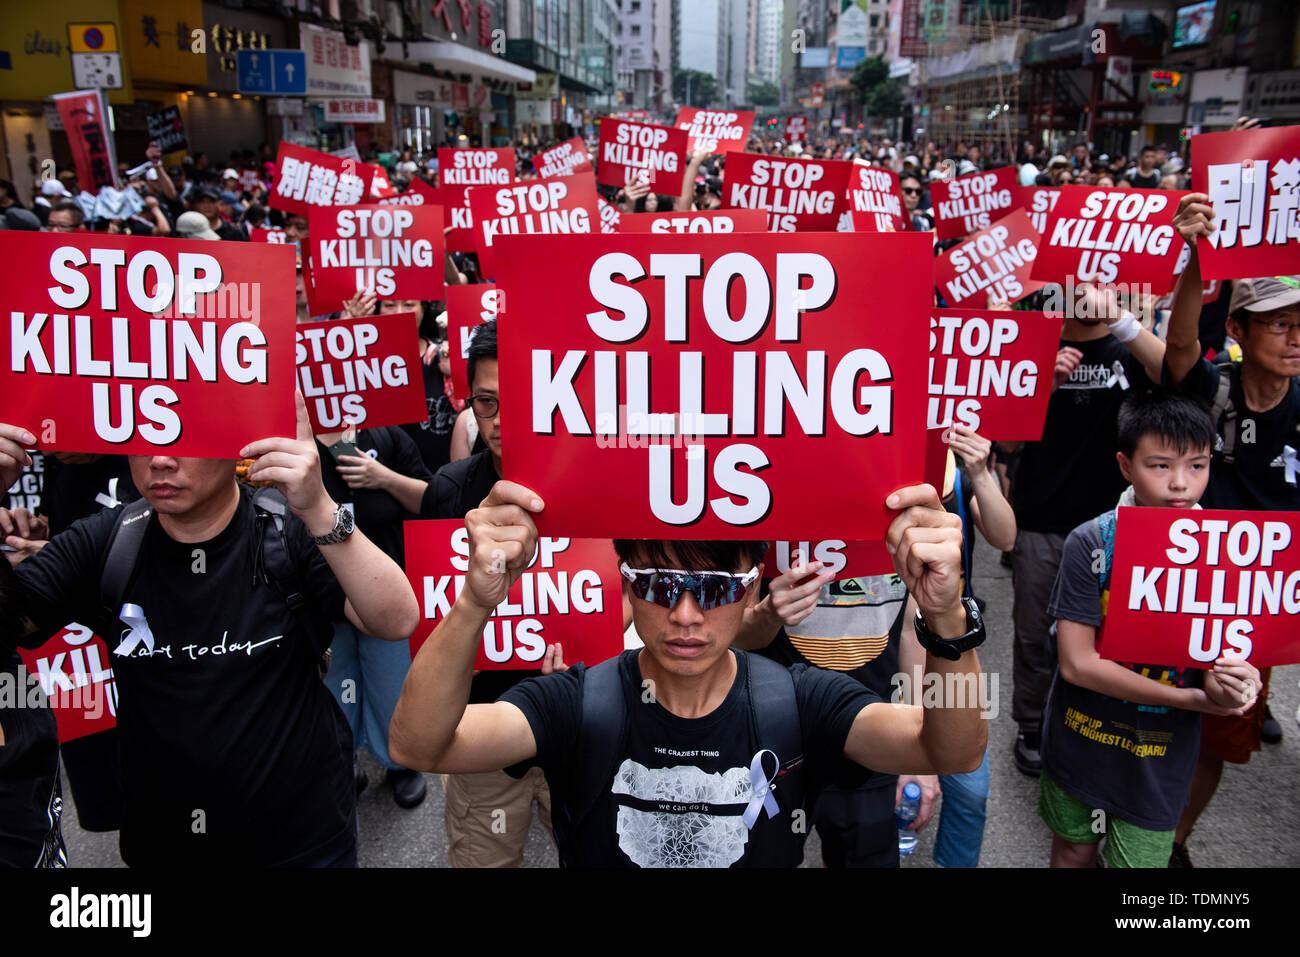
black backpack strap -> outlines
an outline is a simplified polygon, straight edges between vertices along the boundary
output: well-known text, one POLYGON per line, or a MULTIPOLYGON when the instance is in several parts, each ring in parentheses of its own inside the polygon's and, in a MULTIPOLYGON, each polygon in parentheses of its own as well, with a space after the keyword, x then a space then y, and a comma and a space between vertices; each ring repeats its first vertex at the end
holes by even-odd
POLYGON ((1236 434, 1236 423, 1237 413, 1230 399, 1232 379, 1232 365, 1220 369, 1219 380, 1211 412, 1212 421, 1217 432, 1221 421, 1223 425, 1220 450, 1225 463, 1233 463, 1236 434))
POLYGON ((758 654, 745 654, 748 665, 748 699, 758 739, 758 748, 772 751, 777 757, 780 768, 768 782, 774 786, 783 811, 790 814, 805 804, 805 780, 801 725, 793 676, 787 667, 758 654))
POLYGON ((125 592, 134 573, 143 541, 151 521, 152 509, 147 501, 142 498, 122 507, 113 530, 104 564, 101 572, 100 587, 101 602, 110 621, 117 619, 122 606, 125 592))
POLYGON ((621 654, 585 670, 582 691, 581 719, 574 777, 562 802, 555 802, 552 824, 562 865, 568 865, 569 841, 610 785, 625 747, 628 732, 629 712, 620 672, 621 654))
POLYGON ((308 632, 324 646, 328 645, 333 633, 333 622, 327 621, 308 599, 307 589, 291 558, 285 528, 287 502, 279 491, 271 487, 259 487, 254 492, 252 500, 257 519, 257 550, 254 569, 255 581, 259 577, 279 590, 293 616, 307 627, 308 632), (274 534, 265 526, 269 523, 274 528, 274 534))

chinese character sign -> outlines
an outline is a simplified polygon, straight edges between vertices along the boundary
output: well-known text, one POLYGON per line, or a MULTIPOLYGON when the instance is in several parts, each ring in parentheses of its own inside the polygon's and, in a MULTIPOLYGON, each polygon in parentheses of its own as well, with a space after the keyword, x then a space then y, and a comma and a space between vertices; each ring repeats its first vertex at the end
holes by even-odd
POLYGON ((306 215, 315 208, 358 204, 368 195, 375 167, 282 141, 278 149, 275 175, 268 205, 286 212, 306 215))

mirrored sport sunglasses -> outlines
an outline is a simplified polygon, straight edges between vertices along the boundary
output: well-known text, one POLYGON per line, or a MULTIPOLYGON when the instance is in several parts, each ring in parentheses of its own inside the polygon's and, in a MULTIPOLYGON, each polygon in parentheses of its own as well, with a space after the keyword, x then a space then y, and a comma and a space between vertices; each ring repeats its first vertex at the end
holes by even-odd
POLYGON ((690 591, 702 611, 734 603, 744 595, 745 591, 760 575, 757 566, 746 573, 702 572, 673 569, 632 569, 625 563, 620 563, 620 572, 631 584, 631 590, 636 597, 669 609, 674 608, 683 593, 690 591))

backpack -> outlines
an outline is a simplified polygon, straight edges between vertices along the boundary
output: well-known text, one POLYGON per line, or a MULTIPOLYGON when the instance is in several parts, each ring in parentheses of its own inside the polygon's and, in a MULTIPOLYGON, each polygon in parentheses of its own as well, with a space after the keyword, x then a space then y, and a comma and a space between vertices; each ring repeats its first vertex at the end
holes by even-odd
MULTIPOLYGON (((1229 360, 1220 362, 1216 356, 1215 364, 1220 367, 1219 380, 1211 410, 1211 418, 1217 435, 1221 421, 1224 428, 1214 451, 1221 453, 1223 460, 1226 464, 1233 464, 1238 414, 1230 398, 1232 383, 1232 367, 1240 369, 1240 365, 1229 360)), ((1291 390, 1300 390, 1300 385, 1293 379, 1289 386, 1291 390)), ((1300 440, 1300 423, 1296 423, 1293 433, 1300 440)))
MULTIPOLYGON (((278 590, 289 610, 319 647, 327 646, 333 634, 333 623, 307 600, 307 590, 291 559, 284 527, 287 502, 277 489, 259 486, 251 496, 256 518, 256 554, 252 587, 257 587, 259 581, 278 590), (267 525, 274 526, 274 534, 267 534, 267 525)), ((117 620, 126 590, 135 572, 141 547, 151 520, 152 509, 147 500, 142 498, 123 506, 111 534, 100 582, 101 603, 108 622, 117 620)), ((328 647, 317 664, 323 677, 328 665, 328 647)))
MULTIPOLYGON (((563 802, 553 802, 552 827, 562 866, 571 866, 571 839, 609 789, 626 752, 629 729, 629 707, 619 669, 621 654, 584 671, 581 720, 577 751, 581 758, 563 802)), ((793 678, 787 668, 759 655, 747 654, 747 699, 760 747, 774 751, 782 765, 774 779, 783 785, 783 811, 804 807, 805 789, 801 731, 793 678), (754 708, 755 699, 765 702, 762 710, 754 708)), ((811 818, 811 807, 805 810, 811 818)))

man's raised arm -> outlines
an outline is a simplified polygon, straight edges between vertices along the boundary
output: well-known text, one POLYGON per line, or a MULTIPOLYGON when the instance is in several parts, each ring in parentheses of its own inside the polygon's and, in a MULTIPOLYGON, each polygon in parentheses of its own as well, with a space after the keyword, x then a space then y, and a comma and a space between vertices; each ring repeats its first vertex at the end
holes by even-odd
POLYGON ((524 713, 508 702, 468 705, 474 662, 485 624, 525 569, 536 548, 538 534, 530 513, 542 511, 543 504, 533 492, 513 482, 498 481, 480 507, 466 515, 469 550, 468 567, 463 591, 413 660, 389 728, 389 753, 397 763, 416 770, 463 773, 502 769, 536 755, 536 742, 524 713))
POLYGON ((1181 199, 1172 224, 1188 245, 1189 259, 1175 289, 1166 340, 1165 364, 1168 369, 1172 385, 1180 384, 1200 359, 1199 318, 1202 307, 1202 281, 1196 242, 1200 236, 1207 236, 1214 231, 1213 212, 1207 194, 1189 193, 1181 199))

